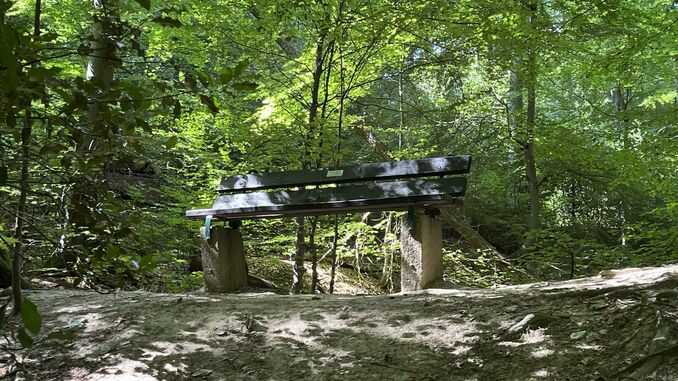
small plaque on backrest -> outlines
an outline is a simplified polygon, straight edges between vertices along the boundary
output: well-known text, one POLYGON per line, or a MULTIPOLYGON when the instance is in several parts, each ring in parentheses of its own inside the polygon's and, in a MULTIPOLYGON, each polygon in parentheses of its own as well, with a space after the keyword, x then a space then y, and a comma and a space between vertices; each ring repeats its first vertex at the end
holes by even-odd
POLYGON ((327 177, 338 177, 343 175, 343 170, 328 170, 326 176, 327 177))

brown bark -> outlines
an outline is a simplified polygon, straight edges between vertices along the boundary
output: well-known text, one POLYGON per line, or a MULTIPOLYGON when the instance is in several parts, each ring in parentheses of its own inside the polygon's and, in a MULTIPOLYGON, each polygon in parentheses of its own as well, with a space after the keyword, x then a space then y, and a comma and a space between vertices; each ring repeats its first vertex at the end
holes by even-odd
POLYGON ((17 314, 21 312, 22 299, 21 284, 21 273, 24 256, 24 224, 27 195, 29 191, 29 176, 30 144, 32 129, 28 108, 25 115, 24 122, 21 132, 21 163, 20 186, 19 198, 16 211, 15 225, 14 234, 15 242, 13 250, 12 277, 13 312, 17 314))
MULTIPOLYGON (((630 88, 625 88, 623 84, 619 83, 613 88, 611 95, 613 103, 615 107, 616 122, 616 126, 620 135, 623 150, 629 149, 629 123, 626 113, 631 92, 630 88)), ((619 208, 618 215, 620 227, 620 244, 625 247, 627 238, 626 235, 626 204, 623 199, 619 201, 618 208, 619 208)), ((624 167, 622 163, 622 172, 624 171, 624 167)))
POLYGON ((331 252, 331 258, 332 262, 331 267, 330 281, 329 290, 329 294, 333 294, 335 282, 337 262, 337 256, 338 234, 338 217, 339 216, 335 215, 334 222, 334 232, 332 245, 331 252))
POLYGON ((311 227, 309 237, 309 246, 308 248, 311 253, 312 269, 311 289, 311 293, 315 293, 318 288, 318 273, 317 269, 318 263, 317 252, 317 248, 315 244, 315 237, 318 221, 318 217, 313 217, 311 221, 311 227))
POLYGON ((380 283, 385 289, 390 291, 393 287, 393 279, 392 281, 393 270, 394 244, 392 235, 391 235, 394 212, 387 212, 387 218, 383 242, 383 251, 384 261, 380 283))
MULTIPOLYGON (((315 63, 311 91, 311 101, 309 106, 308 129, 306 137, 304 141, 304 156, 302 159, 302 167, 307 168, 312 159, 310 147, 314 139, 318 121, 318 113, 320 105, 319 98, 322 77, 324 69, 324 61, 326 53, 325 33, 319 38, 316 47, 315 63)), ((303 277, 305 270, 304 264, 305 260, 305 232, 304 216, 296 217, 297 227, 296 234, 297 238, 296 242, 295 263, 293 267, 293 275, 292 292, 299 293, 302 291, 303 277)))
POLYGON ((303 278, 305 271, 305 225, 304 216, 296 217, 296 222, 297 226, 296 231, 296 250, 294 258, 292 290, 293 293, 301 293, 303 288, 303 278))

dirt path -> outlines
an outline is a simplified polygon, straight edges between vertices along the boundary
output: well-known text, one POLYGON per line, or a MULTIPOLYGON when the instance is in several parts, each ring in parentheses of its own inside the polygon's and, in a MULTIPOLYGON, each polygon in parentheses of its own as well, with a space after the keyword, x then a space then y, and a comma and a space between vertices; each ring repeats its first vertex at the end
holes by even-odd
POLYGON ((222 380, 640 380, 678 380, 678 266, 605 273, 598 277, 567 282, 506 287, 487 290, 433 290, 411 295, 379 296, 285 296, 266 294, 215 295, 176 295, 127 292, 110 295, 68 290, 33 291, 29 294, 43 312, 45 326, 37 347, 21 354, 26 371, 20 376, 35 380, 172 380, 195 379, 222 380))

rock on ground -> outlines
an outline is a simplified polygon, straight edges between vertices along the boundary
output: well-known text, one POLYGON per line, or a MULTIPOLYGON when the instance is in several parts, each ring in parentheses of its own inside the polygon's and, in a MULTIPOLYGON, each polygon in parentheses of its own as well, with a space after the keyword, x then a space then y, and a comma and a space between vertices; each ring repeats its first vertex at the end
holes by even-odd
MULTIPOLYGON (((407 295, 377 296, 285 296, 269 294, 211 295, 207 294, 178 295, 127 292, 105 295, 86 291, 60 290, 33 291, 29 295, 43 313, 44 329, 34 349, 17 352, 23 368, 19 378, 38 380, 488 380, 678 380, 678 265, 656 268, 619 270, 580 280, 485 289, 433 290, 407 295)), ((0 364, 9 358, 0 356, 0 364)))

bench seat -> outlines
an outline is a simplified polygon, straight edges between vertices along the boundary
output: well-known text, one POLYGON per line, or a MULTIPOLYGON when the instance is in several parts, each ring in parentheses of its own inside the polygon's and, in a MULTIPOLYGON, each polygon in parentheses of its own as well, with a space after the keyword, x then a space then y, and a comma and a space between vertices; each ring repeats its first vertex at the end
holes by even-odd
POLYGON ((348 184, 316 189, 284 190, 218 195, 211 208, 188 210, 186 216, 190 218, 201 219, 210 215, 215 219, 230 219, 261 218, 291 215, 313 215, 355 211, 380 210, 402 210, 412 207, 423 207, 455 203, 455 198, 464 197, 466 186, 466 177, 423 178, 395 181, 378 181, 363 183, 348 184))

